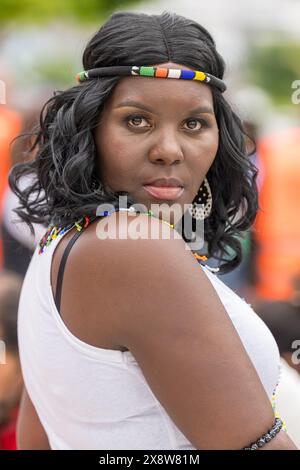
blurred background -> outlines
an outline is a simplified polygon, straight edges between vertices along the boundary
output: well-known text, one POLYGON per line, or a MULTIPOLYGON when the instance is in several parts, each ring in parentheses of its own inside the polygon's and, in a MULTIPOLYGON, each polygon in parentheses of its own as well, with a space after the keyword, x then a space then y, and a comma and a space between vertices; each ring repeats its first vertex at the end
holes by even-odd
POLYGON ((0 449, 15 449, 15 426, 18 410, 22 380, 18 354, 16 325, 18 300, 23 279, 35 246, 46 229, 37 225, 34 239, 27 228, 17 220, 13 210, 18 201, 7 186, 7 175, 12 165, 23 160, 27 142, 23 139, 12 145, 12 140, 20 133, 27 132, 37 123, 42 104, 57 91, 75 84, 75 74, 82 69, 81 59, 85 44, 111 13, 124 10, 158 13, 168 10, 194 19, 207 28, 212 35, 227 65, 224 79, 229 86, 225 96, 242 119, 248 132, 255 139, 257 150, 251 157, 259 169, 258 181, 260 210, 252 228, 241 238, 244 254, 242 263, 231 273, 221 276, 222 280, 250 304, 270 328, 278 344, 282 360, 281 380, 279 385, 278 408, 287 425, 289 434, 300 448, 300 212, 300 0, 225 0, 209 0, 152 0, 148 1, 104 0, 0 0, 0 275, 0 338, 6 345, 5 361, 0 362, 0 449))

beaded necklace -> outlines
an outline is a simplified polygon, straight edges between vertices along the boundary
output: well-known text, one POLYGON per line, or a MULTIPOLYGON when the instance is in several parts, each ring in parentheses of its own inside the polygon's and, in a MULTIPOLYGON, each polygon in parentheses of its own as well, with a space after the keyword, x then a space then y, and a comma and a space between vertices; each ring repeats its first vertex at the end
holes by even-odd
MULTIPOLYGON (((83 216, 83 217, 74 223, 69 225, 65 227, 57 227, 52 224, 49 226, 45 234, 40 241, 38 249, 38 254, 42 254, 44 251, 50 244, 58 235, 62 235, 72 227, 76 227, 76 231, 82 231, 97 217, 91 218, 87 216, 83 216)), ((96 216, 106 217, 110 215, 115 212, 120 211, 136 212, 136 210, 133 206, 129 208, 117 208, 110 212, 104 211, 96 216)), ((200 263, 209 259, 204 255, 200 255, 196 253, 192 253, 195 259, 200 263)), ((211 272, 215 273, 219 271, 219 268, 213 268, 207 265, 205 265, 211 272)), ((152 217, 155 217, 153 211, 149 209, 145 214, 152 217)), ((165 223, 169 226, 174 229, 174 225, 162 220, 165 223)))

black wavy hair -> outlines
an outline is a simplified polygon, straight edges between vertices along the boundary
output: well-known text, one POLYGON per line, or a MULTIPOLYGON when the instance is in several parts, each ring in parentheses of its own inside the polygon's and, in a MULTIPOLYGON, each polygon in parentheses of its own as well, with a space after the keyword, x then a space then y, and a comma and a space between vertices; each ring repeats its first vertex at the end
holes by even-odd
MULTIPOLYGON (((47 225, 66 226, 72 224, 84 215, 95 215, 97 206, 102 202, 117 203, 119 195, 127 194, 130 205, 138 202, 125 192, 106 191, 105 196, 96 191, 102 176, 96 173, 97 156, 93 132, 99 121, 104 104, 121 77, 107 77, 84 82, 63 91, 56 91, 41 110, 38 128, 33 132, 34 138, 29 149, 29 154, 34 155, 33 159, 15 165, 9 175, 9 185, 21 203, 15 211, 21 219, 27 223, 33 233, 32 222, 47 225), (33 181, 24 189, 17 185, 21 176, 33 174, 33 181)), ((217 51, 214 39, 204 27, 192 20, 168 11, 158 15, 122 11, 113 13, 89 41, 83 53, 83 66, 85 70, 98 67, 118 65, 150 65, 170 61, 210 73, 222 79, 225 68, 224 60, 217 51)), ((258 208, 258 201, 256 181, 257 171, 246 148, 247 135, 240 119, 220 91, 212 87, 213 98, 216 118, 219 129, 219 146, 216 157, 207 174, 213 197, 212 213, 205 221, 205 238, 208 256, 225 262, 220 266, 220 274, 228 272, 241 263, 242 251, 239 236, 253 224, 258 208), (235 255, 230 258, 230 251, 235 255)))

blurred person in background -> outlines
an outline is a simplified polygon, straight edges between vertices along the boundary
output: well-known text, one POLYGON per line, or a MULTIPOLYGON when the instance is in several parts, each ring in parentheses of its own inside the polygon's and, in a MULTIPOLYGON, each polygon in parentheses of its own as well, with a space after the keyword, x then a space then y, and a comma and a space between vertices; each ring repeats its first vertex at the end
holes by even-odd
POLYGON ((300 190, 300 127, 295 127, 266 135, 258 140, 259 165, 263 175, 259 196, 259 204, 261 209, 258 213, 254 225, 254 230, 257 247, 256 266, 256 284, 255 288, 257 297, 267 300, 290 300, 294 294, 293 287, 293 279, 297 274, 300 264, 300 221, 299 212, 300 190))
POLYGON ((0 340, 4 342, 5 346, 5 350, 4 361, 0 363, 0 450, 16 450, 16 424, 23 383, 22 375, 19 357, 17 335, 17 315, 19 298, 22 284, 22 278, 14 273, 3 271, 0 274, 0 340))
MULTIPOLYGON (((18 197, 8 187, 5 192, 4 196, 2 220, 0 228, 0 231, 2 235, 3 251, 3 269, 16 273, 24 277, 38 240, 41 238, 45 230, 43 226, 39 224, 34 224, 35 235, 32 235, 27 225, 18 218, 14 211, 19 203, 18 197)), ((32 183, 32 179, 29 177, 23 177, 21 184, 24 189, 32 183)))
MULTIPOLYGON (((22 119, 20 115, 17 111, 10 108, 7 102, 9 98, 12 78, 7 66, 3 61, 0 61, 0 79, 5 85, 5 97, 6 103, 2 103, 0 99, 0 223, 2 220, 4 194, 8 185, 7 178, 9 171, 12 166, 11 145, 12 140, 20 133, 22 126, 22 119)), ((1 232, 0 235, 0 271, 3 267, 3 250, 1 232)))
MULTIPOLYGON (((18 197, 13 193, 7 184, 2 196, 2 216, 0 220, 0 236, 2 240, 3 254, 3 269, 15 272, 23 277, 28 267, 32 255, 38 239, 42 237, 45 229, 42 225, 34 224, 35 236, 32 235, 27 225, 19 219, 13 210, 19 205, 18 197)), ((22 120, 22 127, 17 139, 14 139, 11 146, 10 159, 13 164, 26 161, 26 159, 35 157, 33 152, 28 155, 27 149, 31 146, 32 129, 37 125, 41 103, 52 93, 48 86, 46 86, 34 91, 27 90, 26 94, 32 98, 28 99, 21 112, 22 120)), ((30 186, 32 182, 31 176, 22 177, 21 185, 24 191, 26 186, 30 186)))

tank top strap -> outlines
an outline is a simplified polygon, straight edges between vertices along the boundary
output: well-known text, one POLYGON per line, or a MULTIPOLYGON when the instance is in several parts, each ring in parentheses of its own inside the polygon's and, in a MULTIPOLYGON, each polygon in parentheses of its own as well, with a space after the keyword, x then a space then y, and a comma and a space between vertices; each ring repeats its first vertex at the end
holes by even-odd
MULTIPOLYGON (((71 249, 77 240, 84 230, 80 230, 82 231, 78 231, 72 236, 64 250, 60 261, 58 273, 57 277, 55 297, 55 303, 58 311, 60 314, 61 299, 63 276, 67 259, 71 250, 71 249)), ((95 217, 90 220, 89 225, 94 222, 97 218, 98 217, 95 217)))
MULTIPOLYGON (((60 314, 61 298, 62 290, 63 276, 67 259, 69 255, 71 249, 81 234, 84 230, 77 231, 71 238, 65 248, 60 261, 58 273, 57 278, 56 287, 55 298, 54 298, 57 310, 60 314)), ((115 208, 113 212, 106 211, 98 215, 91 218, 88 225, 89 225, 101 217, 109 216, 115 212, 125 210, 129 210, 131 209, 119 208, 115 208)))
MULTIPOLYGON (((77 232, 73 235, 67 244, 65 248, 60 261, 58 273, 57 277, 55 297, 54 300, 58 311, 60 314, 61 299, 63 276, 67 259, 71 249, 76 241, 84 230, 84 229, 77 232)), ((105 217, 110 215, 118 211, 122 211, 137 212, 133 205, 129 208, 125 208, 119 207, 115 208, 112 212, 106 211, 91 218, 88 225, 92 223, 100 217, 105 217)), ((152 215, 151 212, 147 211, 147 215, 152 215)))

